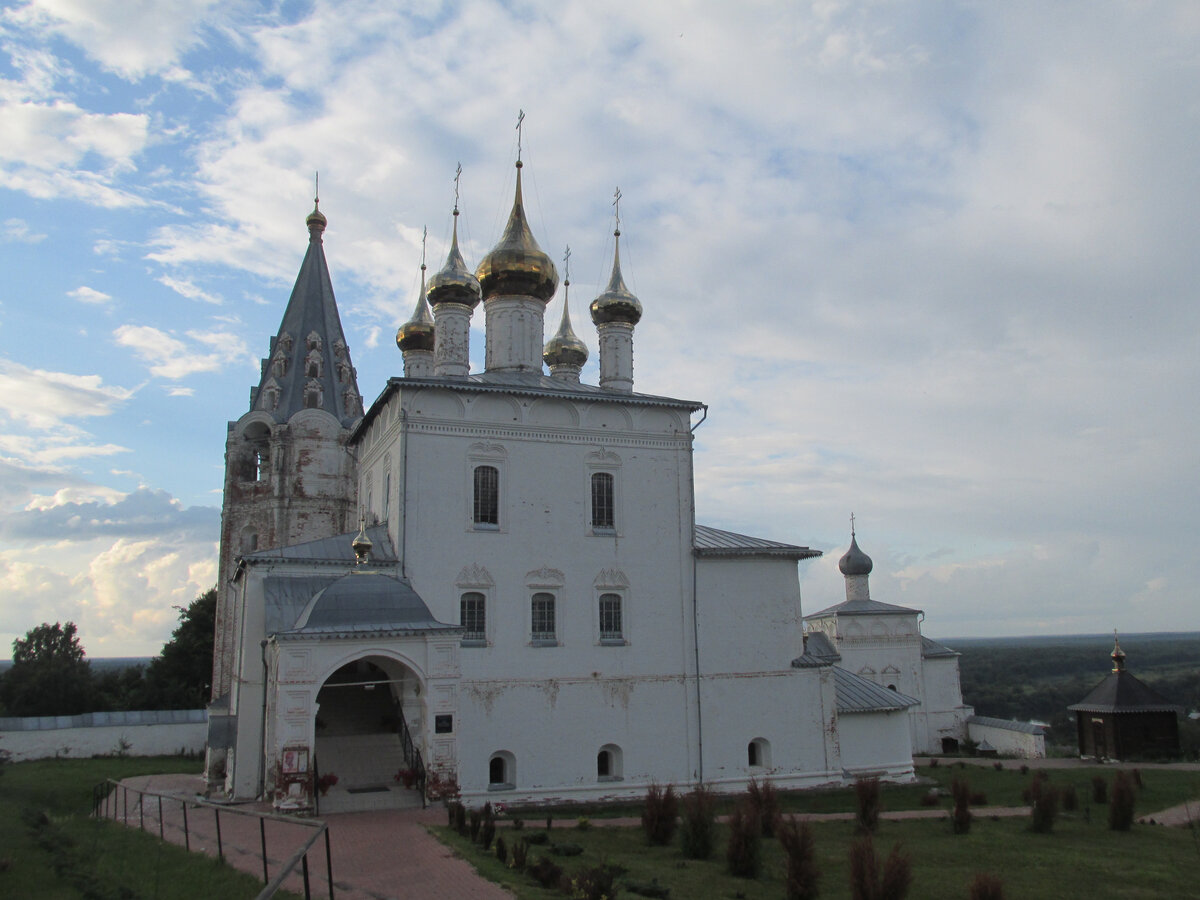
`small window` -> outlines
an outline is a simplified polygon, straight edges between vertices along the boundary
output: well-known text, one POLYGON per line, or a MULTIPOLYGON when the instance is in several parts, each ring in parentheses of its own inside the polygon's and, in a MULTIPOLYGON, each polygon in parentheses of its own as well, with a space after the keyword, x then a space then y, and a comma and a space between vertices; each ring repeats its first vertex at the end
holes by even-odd
POLYGON ((531 637, 534 642, 556 642, 555 601, 555 597, 549 593, 540 592, 533 595, 531 607, 531 637))
POLYGON ((474 468, 474 486, 473 521, 476 526, 489 527, 499 527, 499 470, 493 466, 481 465, 474 468))
POLYGON ((491 756, 488 766, 488 790, 494 791, 499 790, 512 790, 515 786, 516 781, 515 768, 515 757, 509 751, 498 751, 491 756))
POLYGON ((599 618, 600 640, 604 642, 624 642, 622 618, 622 598, 617 593, 605 593, 599 597, 599 618))
POLYGON ((600 748, 596 758, 597 781, 617 781, 622 779, 622 752, 620 747, 614 744, 606 744, 600 748))
POLYGON ((753 768, 770 766, 770 747, 769 742, 762 738, 756 738, 747 744, 747 754, 748 766, 753 768))
POLYGON ((469 592, 463 594, 460 601, 460 623, 464 629, 462 639, 464 643, 483 643, 486 639, 486 605, 485 596, 478 592, 469 592))
POLYGON ((269 474, 269 456, 267 448, 263 445, 254 449, 254 480, 260 482, 268 480, 269 474))
POLYGON ((593 529, 610 531, 614 529, 614 476, 606 472, 598 472, 591 475, 591 522, 593 529))
POLYGON ((612 755, 610 750, 601 750, 597 757, 597 773, 598 777, 602 778, 611 776, 612 762, 612 755))
POLYGON ((391 478, 390 469, 385 473, 384 484, 383 511, 382 514, 385 521, 389 519, 390 515, 391 478))

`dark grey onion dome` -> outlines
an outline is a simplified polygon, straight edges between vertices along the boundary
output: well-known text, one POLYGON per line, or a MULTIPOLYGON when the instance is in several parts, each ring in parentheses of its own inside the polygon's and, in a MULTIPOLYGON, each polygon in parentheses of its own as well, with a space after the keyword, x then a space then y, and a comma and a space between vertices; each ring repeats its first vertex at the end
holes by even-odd
POLYGON ((562 318, 558 331, 544 346, 543 361, 550 367, 563 366, 573 366, 582 367, 587 361, 589 354, 586 344, 574 333, 569 317, 569 280, 564 280, 564 301, 562 318))
POLYGON ((625 284, 621 272, 619 256, 619 244, 620 230, 615 230, 614 235, 615 240, 613 268, 609 283, 604 291, 591 302, 590 309, 593 324, 598 325, 614 322, 623 322, 633 325, 638 324, 643 312, 641 303, 625 284))
POLYGON ((839 569, 844 576, 869 575, 873 568, 873 563, 870 557, 860 550, 856 542, 856 538, 853 534, 850 549, 839 559, 839 569))
POLYGON ((532 297, 546 303, 553 297, 558 285, 558 275, 554 263, 540 247, 532 234, 523 209, 521 171, 522 163, 518 160, 514 203, 504 232, 499 242, 482 260, 475 273, 485 298, 504 295, 532 297))
POLYGON ((474 307, 481 301, 481 290, 479 281, 466 265, 458 246, 457 233, 457 219, 459 212, 456 205, 454 212, 454 222, 451 248, 446 262, 442 269, 431 278, 426 293, 429 303, 435 305, 451 302, 474 307))
POLYGON ((426 299, 425 281, 424 277, 425 265, 421 265, 421 286, 413 316, 398 329, 396 337, 397 345, 401 351, 422 350, 433 351, 435 346, 435 324, 426 299))

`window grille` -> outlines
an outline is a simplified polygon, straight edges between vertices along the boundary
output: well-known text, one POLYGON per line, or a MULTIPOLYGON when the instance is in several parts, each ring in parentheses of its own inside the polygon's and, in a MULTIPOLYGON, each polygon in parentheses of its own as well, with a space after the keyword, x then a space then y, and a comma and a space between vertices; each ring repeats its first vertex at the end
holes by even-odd
POLYGON ((464 629, 463 639, 470 641, 483 641, 486 637, 486 608, 484 594, 476 592, 470 592, 462 595, 460 603, 460 623, 464 629))
POLYGON ((479 466, 474 469, 474 493, 473 520, 475 524, 496 526, 500 523, 498 517, 499 497, 499 471, 493 466, 479 466))
POLYGON ((602 641, 623 640, 621 599, 620 595, 609 593, 601 595, 599 602, 599 615, 600 637, 602 641))
POLYGON ((614 529, 614 478, 612 474, 605 472, 592 474, 591 481, 591 491, 592 527, 599 529, 614 529))
POLYGON ((533 641, 554 641, 556 637, 555 608, 555 599, 553 595, 546 593, 533 594, 532 603, 531 631, 533 641))

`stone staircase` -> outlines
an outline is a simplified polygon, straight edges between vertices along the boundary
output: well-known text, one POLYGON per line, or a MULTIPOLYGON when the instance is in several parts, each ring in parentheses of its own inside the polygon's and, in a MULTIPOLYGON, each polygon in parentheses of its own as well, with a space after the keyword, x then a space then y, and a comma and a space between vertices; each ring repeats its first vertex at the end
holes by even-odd
POLYGON ((322 692, 316 747, 316 756, 319 775, 335 774, 339 781, 318 798, 318 814, 370 810, 421 807, 420 793, 395 781, 395 774, 405 766, 401 740, 396 732, 390 692, 381 686, 370 691, 358 686, 328 688, 322 692))

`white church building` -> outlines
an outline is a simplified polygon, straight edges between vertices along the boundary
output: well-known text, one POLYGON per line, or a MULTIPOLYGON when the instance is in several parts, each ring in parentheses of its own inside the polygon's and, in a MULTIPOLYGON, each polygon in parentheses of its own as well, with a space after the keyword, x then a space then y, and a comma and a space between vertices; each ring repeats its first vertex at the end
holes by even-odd
POLYGON ((207 771, 213 790, 234 798, 272 796, 279 807, 332 809, 397 804, 457 790, 466 802, 543 802, 640 796, 652 782, 740 791, 751 776, 792 788, 841 783, 866 773, 900 781, 913 777, 913 752, 966 734, 955 654, 921 638, 916 613, 868 600, 865 573, 847 572, 847 603, 808 618, 807 648, 797 566, 818 551, 696 524, 692 433, 708 410, 701 402, 634 392, 634 335, 643 307, 621 278, 618 228, 611 280, 589 307, 600 345, 599 385, 579 381, 589 351, 571 328, 566 280, 560 326, 546 342, 545 310, 560 285, 555 265, 539 247, 526 222, 518 161, 514 204, 504 234, 472 273, 454 240, 444 267, 422 286, 413 315, 397 332, 404 367, 364 412, 324 256, 325 217, 316 207, 307 219, 310 245, 247 412, 228 426, 214 670, 207 771), (485 322, 485 369, 469 371, 470 323, 481 305, 485 322))

